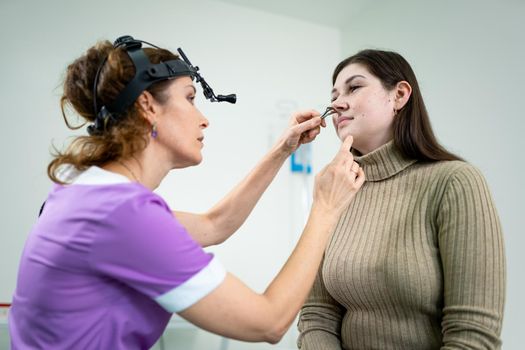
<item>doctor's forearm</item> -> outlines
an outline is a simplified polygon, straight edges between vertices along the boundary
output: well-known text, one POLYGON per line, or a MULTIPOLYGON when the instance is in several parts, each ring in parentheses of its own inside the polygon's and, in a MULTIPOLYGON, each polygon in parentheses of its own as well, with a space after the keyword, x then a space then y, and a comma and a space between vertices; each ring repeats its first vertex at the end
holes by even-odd
POLYGON ((242 225, 274 178, 290 154, 278 144, 272 148, 241 182, 237 185, 218 203, 204 215, 213 223, 215 240, 215 244, 221 243, 231 236, 242 225))
POLYGON ((255 206, 262 195, 274 178, 289 155, 289 152, 285 151, 280 142, 273 147, 239 184, 234 187, 226 196, 207 212, 203 214, 196 214, 178 211, 172 212, 176 217, 196 241, 204 247, 221 243, 231 236, 244 222, 255 206))

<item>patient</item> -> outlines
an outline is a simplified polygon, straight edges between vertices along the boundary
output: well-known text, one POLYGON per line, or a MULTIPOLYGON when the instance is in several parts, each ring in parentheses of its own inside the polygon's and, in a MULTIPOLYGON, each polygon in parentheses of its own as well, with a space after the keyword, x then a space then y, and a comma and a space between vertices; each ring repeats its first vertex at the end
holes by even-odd
POLYGON ((328 246, 314 285, 300 315, 298 347, 302 349, 499 349, 505 294, 505 260, 502 234, 497 212, 485 181, 479 170, 443 148, 435 138, 415 75, 406 60, 397 53, 366 49, 342 61, 336 68, 333 75, 332 106, 338 113, 332 119, 339 138, 343 140, 349 135, 354 136, 353 151, 368 180, 341 216, 328 246))

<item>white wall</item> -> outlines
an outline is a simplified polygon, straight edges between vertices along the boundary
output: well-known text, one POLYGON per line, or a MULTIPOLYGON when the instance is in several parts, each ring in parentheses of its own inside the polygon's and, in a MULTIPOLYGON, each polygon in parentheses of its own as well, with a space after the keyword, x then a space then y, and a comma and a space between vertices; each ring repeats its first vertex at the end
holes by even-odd
MULTIPOLYGON (((365 12, 350 18, 338 30, 213 1, 157 1, 153 4, 135 1, 93 1, 89 2, 57 1, 38 2, 3 0, 0 4, 0 36, 2 47, 0 58, 0 99, 3 136, 0 140, 3 159, 0 192, 0 302, 10 300, 15 281, 18 262, 23 243, 50 185, 45 174, 51 138, 59 147, 68 134, 58 110, 61 77, 67 65, 98 39, 113 38, 125 33, 174 49, 181 46, 218 93, 237 92, 239 100, 238 105, 210 104, 199 97, 198 105, 210 119, 211 125, 206 134, 205 160, 201 166, 170 175, 158 190, 175 209, 204 211, 231 188, 265 151, 282 128, 289 110, 306 107, 321 108, 329 97, 331 70, 341 58, 367 47, 390 49, 400 52, 411 62, 420 82, 436 133, 443 144, 480 168, 487 178, 497 205, 505 234, 508 270, 507 301, 503 332, 504 349, 521 349, 520 336, 524 326, 521 315, 525 313, 525 285, 520 268, 525 264, 521 250, 525 242, 521 234, 524 191, 520 181, 523 170, 521 150, 525 147, 521 134, 525 128, 521 110, 525 55, 523 43, 525 4, 523 0, 485 1, 465 0, 432 2, 411 0, 371 2, 365 12)), ((301 178, 290 176, 287 167, 280 174, 243 228, 222 247, 213 249, 229 269, 257 290, 263 290, 289 253, 301 222, 300 207, 301 178)), ((314 146, 314 164, 323 164, 331 157, 338 143, 331 129, 324 132, 314 146)), ((198 348, 217 342, 215 338, 192 335, 188 343, 195 342, 198 348)), ((263 349, 270 346, 234 343, 230 348, 263 349)), ((288 336, 279 347, 291 346, 294 336, 288 336)), ((168 339, 177 344, 179 333, 172 333, 168 339)))
POLYGON ((496 1, 461 0, 433 1, 402 0, 377 2, 369 7, 367 11, 351 18, 342 28, 342 46, 345 57, 367 47, 393 50, 402 54, 412 65, 418 77, 436 134, 443 144, 481 169, 487 179, 498 209, 504 232, 507 260, 507 296, 502 338, 504 349, 522 349, 525 306, 525 282, 523 275, 525 239, 523 235, 524 219, 523 213, 525 193, 522 179, 525 171, 523 151, 525 144, 523 134, 525 127, 523 108, 523 85, 525 81, 525 48, 524 44, 525 22, 525 2, 516 0, 496 1))
MULTIPOLYGON (((122 34, 128 34, 174 50, 180 45, 217 93, 238 93, 238 104, 209 104, 199 93, 197 104, 209 119, 211 124, 205 135, 204 161, 201 166, 170 174, 158 190, 173 208, 190 211, 203 211, 210 207, 226 193, 261 157, 286 124, 289 111, 298 108, 322 108, 328 99, 330 83, 326 68, 334 66, 340 55, 338 30, 212 1, 82 1, 27 1, 3 0, 0 4, 0 36, 2 47, 0 58, 0 101, 3 136, 0 140, 3 160, 0 202, 0 301, 10 301, 15 284, 17 267, 23 244, 51 185, 46 175, 51 140, 60 148, 70 133, 64 124, 59 110, 60 84, 66 66, 99 39, 113 39, 122 34)), ((233 238, 221 247, 211 249, 219 256, 227 268, 256 290, 262 291, 276 274, 290 252, 301 220, 294 208, 301 206, 298 179, 290 176, 287 163, 248 221, 233 238)), ((316 159, 330 158, 338 145, 330 131, 322 136, 316 146, 328 154, 317 152, 316 159)), ((262 349, 270 345, 238 344, 229 348, 262 349)), ((280 347, 292 346, 293 336, 281 342, 280 347)))

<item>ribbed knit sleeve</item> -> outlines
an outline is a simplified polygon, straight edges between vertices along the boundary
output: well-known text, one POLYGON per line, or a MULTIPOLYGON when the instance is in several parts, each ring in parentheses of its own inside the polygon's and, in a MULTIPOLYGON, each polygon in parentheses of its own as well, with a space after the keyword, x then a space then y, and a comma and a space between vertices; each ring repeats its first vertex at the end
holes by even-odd
POLYGON ((310 294, 301 311, 298 326, 300 333, 297 343, 299 349, 306 350, 313 350, 317 349, 330 350, 338 350, 342 349, 340 340, 341 322, 344 312, 342 306, 333 299, 326 289, 323 281, 322 270, 323 263, 320 268, 310 294))
POLYGON ((505 295, 505 266, 503 241, 501 229, 497 214, 485 180, 476 168, 466 164, 450 177, 437 215, 439 249, 442 261, 444 281, 444 302, 442 323, 443 343, 442 349, 499 349, 501 345, 500 336, 505 295))

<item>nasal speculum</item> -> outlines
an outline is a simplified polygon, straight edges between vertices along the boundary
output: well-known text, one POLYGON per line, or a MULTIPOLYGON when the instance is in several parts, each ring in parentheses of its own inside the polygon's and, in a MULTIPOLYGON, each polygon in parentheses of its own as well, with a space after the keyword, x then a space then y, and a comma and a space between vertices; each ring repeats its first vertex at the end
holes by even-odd
POLYGON ((323 119, 324 119, 330 115, 337 113, 337 111, 332 107, 327 107, 323 114, 320 116, 322 120, 323 119))

